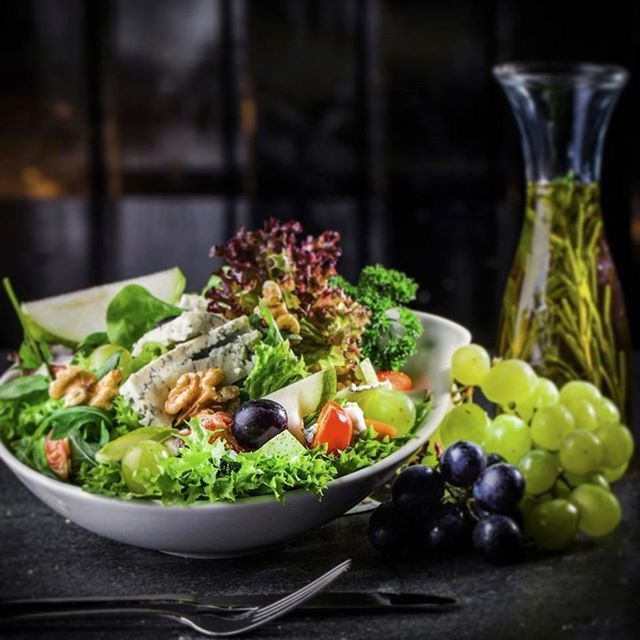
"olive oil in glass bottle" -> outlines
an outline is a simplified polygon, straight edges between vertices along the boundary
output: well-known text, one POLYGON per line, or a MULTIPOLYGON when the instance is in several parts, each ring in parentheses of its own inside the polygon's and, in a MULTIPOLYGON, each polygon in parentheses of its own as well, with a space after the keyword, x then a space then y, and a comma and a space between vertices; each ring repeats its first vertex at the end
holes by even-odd
POLYGON ((619 67, 591 65, 547 65, 531 63, 497 65, 493 72, 506 93, 517 120, 522 139, 527 181, 525 218, 517 253, 509 276, 501 314, 497 351, 499 356, 527 360, 542 375, 561 385, 572 379, 590 380, 629 417, 630 411, 630 346, 628 324, 622 292, 603 229, 599 185, 602 150, 607 124, 616 101, 627 79, 627 72, 619 67))

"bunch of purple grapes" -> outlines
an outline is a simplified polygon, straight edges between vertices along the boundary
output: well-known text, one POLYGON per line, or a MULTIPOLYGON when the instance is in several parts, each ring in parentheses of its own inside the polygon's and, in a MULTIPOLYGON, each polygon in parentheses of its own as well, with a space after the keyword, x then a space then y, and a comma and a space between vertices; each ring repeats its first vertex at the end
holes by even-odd
POLYGON ((472 442, 458 441, 449 446, 440 459, 437 468, 418 465, 410 466, 397 477, 392 487, 392 500, 381 505, 371 515, 368 530, 369 539, 377 550, 386 554, 397 554, 409 551, 450 552, 473 545, 487 560, 497 563, 507 563, 518 559, 522 553, 522 520, 518 505, 524 494, 525 482, 520 471, 495 454, 486 455, 480 446, 472 442))

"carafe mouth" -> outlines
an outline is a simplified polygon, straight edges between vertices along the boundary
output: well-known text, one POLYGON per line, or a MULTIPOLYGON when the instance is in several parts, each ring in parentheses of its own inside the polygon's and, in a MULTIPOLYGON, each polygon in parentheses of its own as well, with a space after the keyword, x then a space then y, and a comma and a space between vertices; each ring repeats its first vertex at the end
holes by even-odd
POLYGON ((543 86, 564 86, 618 89, 622 88, 628 80, 629 74, 627 70, 619 65, 610 64, 514 61, 499 64, 493 67, 493 74, 501 84, 509 86, 524 86, 528 87, 543 86))

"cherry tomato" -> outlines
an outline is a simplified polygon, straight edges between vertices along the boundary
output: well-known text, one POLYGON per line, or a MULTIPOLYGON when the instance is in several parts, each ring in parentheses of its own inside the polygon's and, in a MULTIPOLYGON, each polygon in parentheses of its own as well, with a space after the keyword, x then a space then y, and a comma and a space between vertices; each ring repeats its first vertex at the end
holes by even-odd
POLYGON ((51 433, 47 433, 44 447, 46 460, 49 467, 54 473, 64 480, 68 479, 70 471, 70 444, 67 438, 55 440, 51 440, 51 433))
POLYGON ((398 432, 396 428, 390 425, 380 421, 368 419, 365 419, 365 423, 369 426, 373 427, 379 436, 383 438, 383 437, 388 436, 392 438, 396 436, 398 432))
POLYGON ((323 408, 318 419, 318 426, 313 443, 314 447, 323 444, 327 445, 329 453, 334 453, 346 449, 351 442, 353 435, 353 425, 351 419, 340 405, 333 401, 329 401, 323 408))
POLYGON ((376 374, 379 381, 382 382, 389 381, 394 390, 407 391, 412 390, 412 380, 408 375, 400 371, 378 371, 376 374))

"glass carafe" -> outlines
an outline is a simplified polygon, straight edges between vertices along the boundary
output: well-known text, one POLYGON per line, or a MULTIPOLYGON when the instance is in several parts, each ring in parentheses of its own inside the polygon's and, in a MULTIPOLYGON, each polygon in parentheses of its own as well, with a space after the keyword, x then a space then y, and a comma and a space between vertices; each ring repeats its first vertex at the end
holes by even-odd
POLYGON ((603 143, 610 115, 629 74, 620 67, 592 65, 547 65, 531 63, 515 63, 496 66, 493 73, 506 93, 517 120, 522 139, 527 181, 525 219, 519 244, 506 289, 499 328, 497 355, 528 360, 538 372, 560 385, 571 379, 589 379, 629 417, 630 410, 630 348, 628 324, 621 288, 604 233, 600 202, 599 178, 603 143))

